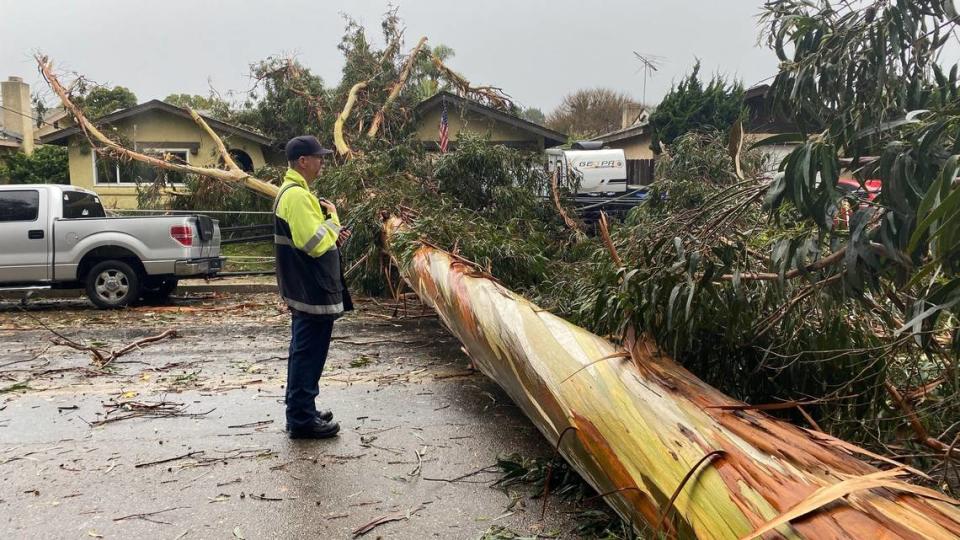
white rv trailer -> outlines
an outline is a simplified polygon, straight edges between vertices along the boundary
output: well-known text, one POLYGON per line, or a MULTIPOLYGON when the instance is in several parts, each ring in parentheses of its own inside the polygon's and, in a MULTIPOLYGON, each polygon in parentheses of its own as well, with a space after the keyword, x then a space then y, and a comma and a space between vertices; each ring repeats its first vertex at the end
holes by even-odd
POLYGON ((601 149, 599 143, 575 143, 573 149, 568 150, 551 148, 546 150, 547 158, 547 171, 552 174, 559 169, 559 184, 571 187, 578 184, 577 193, 598 195, 624 193, 627 189, 627 171, 625 155, 622 149, 601 149), (588 145, 596 147, 587 149, 588 145))

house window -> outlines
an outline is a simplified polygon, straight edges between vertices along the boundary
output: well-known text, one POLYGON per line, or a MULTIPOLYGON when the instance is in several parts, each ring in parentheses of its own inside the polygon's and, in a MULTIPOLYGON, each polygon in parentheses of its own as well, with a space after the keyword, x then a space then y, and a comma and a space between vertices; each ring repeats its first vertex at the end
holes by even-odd
MULTIPOLYGON (((154 183, 161 180, 167 184, 183 184, 186 177, 184 173, 157 168, 138 161, 119 159, 100 155, 93 153, 95 184, 100 185, 134 185, 142 183, 154 183)), ((188 164, 190 151, 186 149, 168 148, 151 148, 143 151, 145 154, 175 163, 188 164)))

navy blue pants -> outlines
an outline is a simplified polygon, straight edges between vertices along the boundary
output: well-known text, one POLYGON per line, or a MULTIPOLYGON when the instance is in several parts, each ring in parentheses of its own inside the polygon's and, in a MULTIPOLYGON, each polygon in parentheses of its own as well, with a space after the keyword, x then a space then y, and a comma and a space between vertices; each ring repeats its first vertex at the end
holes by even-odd
POLYGON ((292 333, 289 351, 285 399, 286 409, 286 420, 288 428, 294 430, 308 427, 315 421, 317 414, 315 399, 319 393, 319 382, 327 357, 333 329, 333 320, 293 314, 292 319, 292 333))

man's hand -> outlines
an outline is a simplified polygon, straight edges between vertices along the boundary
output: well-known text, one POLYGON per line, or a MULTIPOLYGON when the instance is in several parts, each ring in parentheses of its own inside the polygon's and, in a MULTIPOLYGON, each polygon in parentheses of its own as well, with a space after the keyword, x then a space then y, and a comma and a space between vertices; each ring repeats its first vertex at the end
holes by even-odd
POLYGON ((325 199, 320 198, 319 201, 320 204, 328 214, 337 214, 337 210, 335 205, 331 202, 325 199))
POLYGON ((346 228, 342 228, 339 233, 337 241, 337 247, 341 247, 346 240, 350 238, 352 234, 351 230, 346 228))

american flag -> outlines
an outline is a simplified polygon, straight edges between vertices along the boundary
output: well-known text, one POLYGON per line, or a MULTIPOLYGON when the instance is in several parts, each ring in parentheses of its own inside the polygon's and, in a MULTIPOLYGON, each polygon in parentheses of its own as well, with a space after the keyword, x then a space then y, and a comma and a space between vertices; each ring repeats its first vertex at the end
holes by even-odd
POLYGON ((442 107, 439 128, 439 148, 441 153, 446 153, 448 150, 449 137, 448 136, 448 118, 446 102, 442 100, 442 107))

